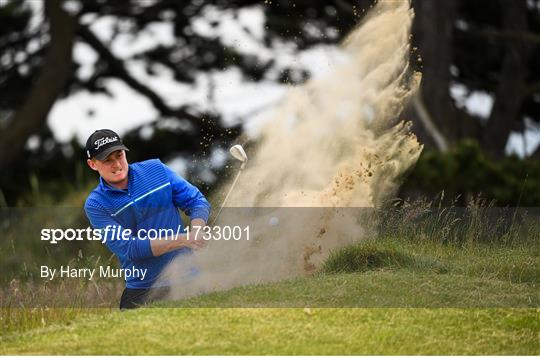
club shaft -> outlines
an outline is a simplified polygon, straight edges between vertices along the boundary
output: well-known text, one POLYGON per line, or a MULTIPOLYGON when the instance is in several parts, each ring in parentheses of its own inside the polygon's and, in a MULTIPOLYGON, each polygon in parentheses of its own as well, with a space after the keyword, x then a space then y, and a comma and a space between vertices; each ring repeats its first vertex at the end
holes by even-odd
POLYGON ((214 218, 210 226, 213 226, 217 220, 230 195, 236 184, 243 170, 244 166, 244 164, 243 163, 235 178, 225 198, 222 203, 218 212, 214 218))

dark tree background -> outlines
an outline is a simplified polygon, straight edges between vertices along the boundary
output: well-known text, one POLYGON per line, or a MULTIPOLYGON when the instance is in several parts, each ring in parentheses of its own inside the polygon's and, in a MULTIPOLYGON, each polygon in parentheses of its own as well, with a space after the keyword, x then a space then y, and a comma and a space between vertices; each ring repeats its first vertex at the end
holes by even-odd
MULTIPOLYGON (((57 143, 45 121, 55 101, 81 91, 109 94, 103 80, 109 78, 119 79, 152 103, 159 114, 155 124, 163 118, 173 118, 187 128, 180 133, 154 127, 154 136, 144 142, 144 151, 131 150, 130 159, 140 160, 150 156, 168 157, 172 154, 188 157, 207 156, 214 148, 227 145, 241 133, 241 126, 225 127, 219 113, 202 111, 192 106, 170 107, 162 97, 128 71, 126 65, 131 60, 143 61, 147 72, 151 75, 157 63, 169 68, 178 82, 192 84, 197 74, 238 67, 247 81, 271 80, 296 84, 309 78, 309 72, 301 68, 280 68, 275 61, 241 53, 222 43, 219 38, 199 36, 192 27, 192 19, 202 15, 208 6, 235 11, 246 7, 261 6, 266 14, 263 45, 273 48, 278 40, 292 43, 298 52, 318 44, 338 44, 372 5, 372 0, 332 0, 321 3, 307 0, 293 1, 211 1, 197 0, 175 1, 147 1, 50 0, 43 2, 44 20, 36 26, 31 26, 33 7, 26 1, 2 0, 0 8, 0 173, 1 196, 11 205, 34 184, 35 178, 49 186, 50 191, 61 193, 65 182, 82 182, 91 173, 83 169, 82 150, 75 140, 67 144, 57 143), (121 33, 137 34, 156 22, 173 23, 175 41, 171 46, 159 45, 126 59, 115 57, 110 44, 121 33), (73 49, 77 42, 88 44, 98 55, 98 62, 90 78, 83 80, 75 75, 79 64, 74 60, 73 49), (112 16, 119 21, 110 42, 104 43, 92 31, 84 19, 91 15, 96 17, 112 16), (39 148, 30 151, 26 145, 30 137, 39 138, 39 148)), ((419 50, 411 54, 415 62, 421 56, 420 66, 423 73, 422 90, 407 113, 415 121, 414 129, 421 142, 440 150, 447 150, 464 138, 472 138, 478 142, 482 150, 495 159, 502 158, 511 131, 524 132, 526 119, 536 124, 540 120, 540 1, 522 0, 412 0, 416 15, 413 27, 413 41, 419 50), (479 90, 492 96, 494 103, 489 118, 474 117, 458 106, 450 95, 450 86, 462 84, 469 93, 479 90)), ((138 128, 134 128, 124 139, 133 149, 141 148, 138 128)), ((193 164, 189 179, 197 179, 201 174, 193 164)), ((540 148, 530 156, 540 158, 540 148)))

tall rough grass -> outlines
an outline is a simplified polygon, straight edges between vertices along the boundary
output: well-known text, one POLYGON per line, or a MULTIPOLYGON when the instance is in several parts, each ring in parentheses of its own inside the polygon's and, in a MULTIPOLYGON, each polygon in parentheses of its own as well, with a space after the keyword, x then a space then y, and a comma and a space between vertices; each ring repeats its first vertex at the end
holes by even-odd
POLYGON ((16 208, 0 205, 0 271, 0 336, 59 323, 68 323, 74 319, 95 314, 104 314, 117 309, 117 305, 124 281, 98 280, 91 281, 73 280, 47 281, 39 276, 40 265, 58 266, 63 265, 94 267, 104 264, 116 265, 116 259, 100 242, 70 242, 66 244, 51 245, 40 240, 40 229, 45 228, 85 228, 88 224, 82 208, 85 197, 91 188, 91 184, 84 187, 66 187, 67 194, 60 202, 52 196, 41 190, 37 178, 30 177, 32 191, 20 201, 16 208))
POLYGON ((360 243, 333 253, 325 263, 322 270, 328 273, 363 271, 377 269, 393 269, 406 268, 411 270, 428 271, 443 273, 449 272, 491 279, 507 280, 513 283, 525 283, 536 284, 540 283, 540 209, 523 207, 496 207, 491 203, 478 198, 473 198, 466 207, 443 206, 444 194, 442 192, 436 201, 421 200, 409 201, 397 200, 376 211, 372 220, 373 229, 377 234, 360 243))
POLYGON ((532 207, 495 207, 493 202, 488 202, 479 198, 473 198, 466 207, 448 206, 443 206, 444 193, 440 193, 439 200, 431 201, 424 200, 410 201, 397 200, 379 210, 376 215, 376 228, 380 237, 395 237, 411 241, 430 241, 459 246, 473 246, 478 243, 511 245, 526 242, 540 242, 540 208, 532 207))

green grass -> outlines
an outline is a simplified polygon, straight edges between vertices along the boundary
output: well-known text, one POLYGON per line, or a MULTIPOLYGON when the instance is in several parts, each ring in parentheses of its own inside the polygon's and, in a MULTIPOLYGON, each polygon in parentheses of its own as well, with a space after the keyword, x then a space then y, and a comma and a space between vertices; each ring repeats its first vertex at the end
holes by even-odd
POLYGON ((218 292, 179 302, 164 303, 160 305, 167 307, 301 307, 307 306, 316 307, 535 307, 540 305, 537 286, 530 284, 515 284, 498 280, 490 280, 453 275, 420 274, 404 270, 394 271, 380 271, 319 276, 307 279, 296 279, 284 282, 237 288, 224 292, 218 292))
POLYGON ((159 309, 155 308, 112 314, 105 318, 97 316, 78 321, 70 326, 61 326, 30 331, 26 333, 3 338, 0 350, 3 354, 154 354, 442 354, 538 354, 538 309, 310 309, 222 309, 218 308, 200 309, 159 309))
POLYGON ((477 243, 463 247, 451 244, 445 245, 438 242, 428 241, 411 241, 392 238, 367 240, 359 244, 347 247, 331 255, 324 265, 323 270, 329 273, 364 271, 380 268, 403 269, 410 271, 429 273, 448 273, 486 279, 504 280, 514 283, 540 283, 540 250, 538 244, 539 240, 531 240, 510 245, 500 244, 487 244, 477 243))
POLYGON ((253 285, 205 295, 177 302, 162 303, 162 308, 147 308, 123 313, 116 311, 99 312, 91 316, 77 316, 42 327, 24 328, 0 336, 0 354, 324 354, 511 354, 538 355, 540 351, 538 336, 540 332, 539 303, 539 256, 536 242, 507 245, 471 245, 464 247, 427 242, 400 241, 389 239, 379 239, 348 247, 332 255, 318 274, 276 283, 253 285))

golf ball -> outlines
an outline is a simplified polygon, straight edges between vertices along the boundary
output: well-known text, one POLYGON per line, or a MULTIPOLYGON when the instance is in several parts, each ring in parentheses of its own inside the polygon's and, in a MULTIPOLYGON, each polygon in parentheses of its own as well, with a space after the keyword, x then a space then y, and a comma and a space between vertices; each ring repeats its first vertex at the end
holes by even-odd
POLYGON ((279 222, 279 219, 278 218, 274 216, 269 219, 269 225, 272 226, 277 226, 279 222))

